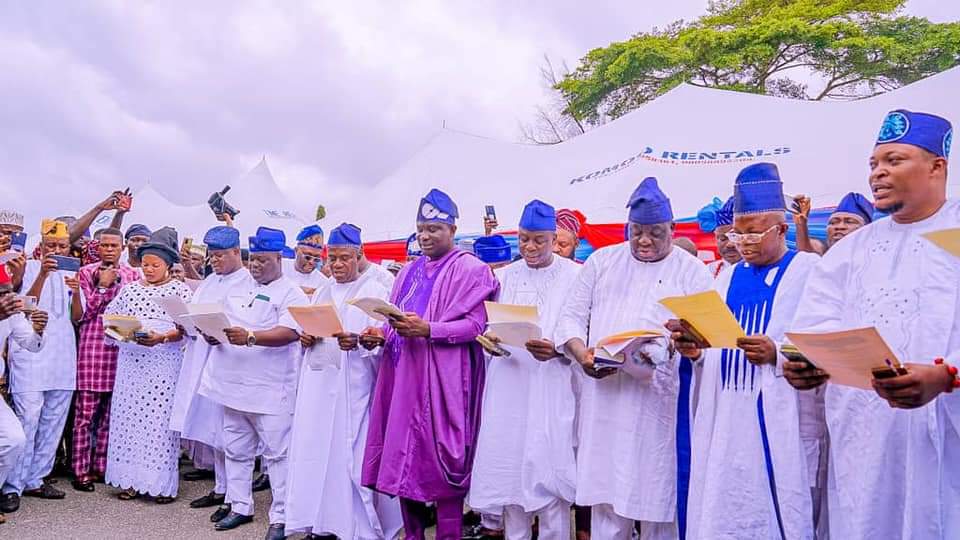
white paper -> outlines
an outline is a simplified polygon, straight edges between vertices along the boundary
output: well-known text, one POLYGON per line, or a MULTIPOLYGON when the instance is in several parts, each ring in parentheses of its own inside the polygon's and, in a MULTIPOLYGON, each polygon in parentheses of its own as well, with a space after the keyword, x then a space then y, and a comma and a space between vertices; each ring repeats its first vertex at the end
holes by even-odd
POLYGON ((497 337, 502 344, 518 347, 525 347, 527 342, 534 340, 538 340, 542 338, 542 330, 535 324, 527 322, 502 322, 488 324, 489 331, 497 337))
POLYGON ((233 326, 229 318, 225 312, 224 306, 220 304, 189 304, 187 307, 189 313, 184 316, 188 322, 203 334, 218 340, 221 344, 227 344, 229 341, 224 330, 233 326))
POLYGON ((182 326, 187 334, 192 337, 197 337, 197 332, 192 321, 190 320, 188 306, 180 297, 174 296, 167 296, 169 297, 155 298, 152 300, 170 316, 176 324, 182 326))
POLYGON ((386 322, 389 318, 382 313, 391 313, 403 316, 403 312, 398 307, 383 299, 371 297, 365 297, 346 301, 347 303, 360 309, 370 317, 381 322, 386 322))

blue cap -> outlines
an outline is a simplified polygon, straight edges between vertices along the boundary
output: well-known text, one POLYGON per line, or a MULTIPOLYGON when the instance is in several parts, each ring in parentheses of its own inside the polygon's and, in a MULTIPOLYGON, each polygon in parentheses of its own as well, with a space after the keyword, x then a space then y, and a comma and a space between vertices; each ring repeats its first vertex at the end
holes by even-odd
POLYGON ((851 215, 862 220, 864 224, 868 224, 872 222, 874 211, 874 206, 865 196, 859 193, 851 192, 843 197, 837 207, 831 215, 844 214, 851 215))
POLYGON ((133 236, 141 236, 150 237, 152 234, 151 230, 143 224, 132 224, 127 230, 124 236, 125 239, 129 240, 133 236))
POLYGON ((556 210, 551 205, 535 199, 527 204, 524 208, 519 224, 519 228, 531 232, 555 232, 557 228, 556 210))
POLYGON ((629 222, 646 225, 670 222, 674 220, 670 201, 660 189, 656 178, 648 177, 642 181, 632 194, 627 205, 629 209, 629 222))
POLYGON ((285 259, 296 259, 296 254, 295 250, 287 246, 284 246, 281 252, 281 257, 285 259))
POLYGON ((734 197, 730 196, 716 215, 716 222, 717 226, 725 226, 733 224, 734 204, 734 197))
POLYGON ((328 246, 351 247, 360 248, 362 244, 361 239, 361 229, 353 224, 343 223, 331 231, 328 241, 328 246))
POLYGON ((939 116, 900 109, 888 113, 882 125, 876 144, 896 143, 909 144, 922 148, 940 157, 948 158, 952 139, 952 127, 949 121, 939 116))
POLYGON ((447 194, 437 189, 431 189, 429 193, 421 200, 418 210, 416 222, 440 222, 452 225, 459 216, 457 205, 453 201, 447 194))
POLYGON ((300 231, 296 238, 298 245, 304 245, 308 247, 323 248, 323 230, 318 224, 311 224, 300 231))
POLYGON ((407 242, 407 257, 415 257, 423 255, 423 254, 418 242, 416 232, 408 237, 407 242))
POLYGON ((240 243, 239 231, 234 228, 226 226, 216 226, 207 231, 203 239, 203 243, 211 250, 225 250, 239 247, 240 243))
POLYGON ((703 232, 713 232, 717 227, 721 226, 732 225, 733 219, 733 197, 731 196, 725 203, 718 198, 714 197, 710 204, 707 205, 697 212, 697 217, 698 225, 703 232))
POLYGON ((282 253, 285 247, 285 235, 283 231, 265 227, 259 227, 256 232, 255 236, 249 237, 249 253, 273 252, 282 253))
POLYGON ((774 163, 757 163, 741 170, 736 179, 734 190, 734 206, 733 211, 735 215, 771 212, 785 212, 786 210, 782 186, 777 167, 774 163))
POLYGON ((477 238, 474 243, 474 252, 481 261, 490 264, 508 262, 512 262, 511 249, 505 238, 500 235, 493 235, 477 238))

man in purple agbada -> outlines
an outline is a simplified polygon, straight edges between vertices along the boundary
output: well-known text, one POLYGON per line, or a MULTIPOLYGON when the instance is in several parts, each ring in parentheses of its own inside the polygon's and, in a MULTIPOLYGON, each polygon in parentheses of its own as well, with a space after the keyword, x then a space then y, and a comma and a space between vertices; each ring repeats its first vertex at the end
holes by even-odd
POLYGON ((403 318, 392 318, 387 326, 365 330, 360 342, 368 348, 383 344, 384 350, 370 412, 369 427, 361 478, 363 485, 384 493, 400 497, 406 539, 423 539, 426 527, 426 502, 437 503, 437 540, 461 539, 463 501, 470 486, 470 476, 479 426, 485 370, 483 350, 474 340, 487 326, 483 301, 494 299, 500 286, 487 266, 472 255, 454 248, 457 207, 445 193, 434 189, 421 200, 417 218, 417 236, 424 255, 409 263, 398 275, 390 300, 406 314, 403 318))

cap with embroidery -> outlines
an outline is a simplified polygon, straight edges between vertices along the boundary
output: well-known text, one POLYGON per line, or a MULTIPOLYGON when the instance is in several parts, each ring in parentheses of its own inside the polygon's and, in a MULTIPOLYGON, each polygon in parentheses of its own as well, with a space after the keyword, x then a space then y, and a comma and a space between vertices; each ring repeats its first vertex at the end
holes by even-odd
POLYGON ((768 212, 785 212, 786 208, 782 186, 777 166, 772 163, 757 163, 744 168, 737 176, 734 188, 734 198, 733 211, 734 215, 763 213, 768 212))
POLYGON ((885 118, 879 133, 876 145, 891 143, 897 143, 908 144, 922 148, 940 157, 949 158, 950 149, 952 141, 952 124, 947 120, 937 115, 900 109, 889 112, 885 118))
POLYGON ((447 194, 437 189, 432 189, 425 197, 421 199, 417 215, 417 222, 439 222, 453 225, 459 216, 457 205, 453 201, 447 194))

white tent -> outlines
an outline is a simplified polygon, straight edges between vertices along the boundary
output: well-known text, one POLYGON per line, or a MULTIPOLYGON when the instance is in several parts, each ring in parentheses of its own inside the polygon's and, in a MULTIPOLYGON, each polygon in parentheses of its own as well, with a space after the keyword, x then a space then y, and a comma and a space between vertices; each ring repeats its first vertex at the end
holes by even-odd
MULTIPOLYGON (((850 102, 816 102, 792 100, 683 85, 624 117, 566 142, 548 147, 502 142, 445 130, 353 206, 334 210, 324 223, 354 222, 363 228, 365 241, 403 237, 412 231, 418 200, 433 186, 447 191, 459 205, 461 232, 481 231, 483 206, 495 205, 501 226, 510 227, 517 222, 524 203, 536 197, 558 206, 580 209, 594 223, 622 221, 625 217, 624 205, 635 186, 646 176, 655 176, 672 200, 675 216, 690 216, 716 196, 729 197, 737 171, 750 163, 767 160, 778 163, 788 194, 810 194, 816 207, 834 204, 849 190, 867 193, 868 157, 886 111, 899 108, 932 112, 960 123, 960 102, 952 97, 960 83, 960 67, 871 99, 850 102)), ((955 196, 958 183, 954 180, 949 188, 955 196)))

